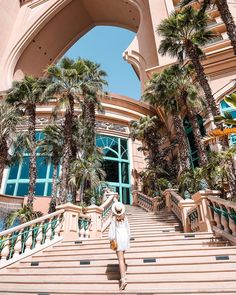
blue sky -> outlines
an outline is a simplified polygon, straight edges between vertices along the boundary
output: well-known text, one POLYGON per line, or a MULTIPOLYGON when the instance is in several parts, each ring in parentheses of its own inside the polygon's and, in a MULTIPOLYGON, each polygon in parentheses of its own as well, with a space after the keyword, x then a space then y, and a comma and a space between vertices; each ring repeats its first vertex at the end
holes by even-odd
POLYGON ((135 35, 134 33, 127 30, 115 27, 110 27, 100 26, 93 29, 80 39, 67 51, 65 55, 71 58, 75 58, 79 57, 86 58, 101 64, 102 69, 106 71, 108 75, 108 81, 109 85, 107 91, 128 96, 132 98, 139 99, 141 94, 139 80, 132 68, 127 62, 123 60, 122 53, 128 47, 135 35))

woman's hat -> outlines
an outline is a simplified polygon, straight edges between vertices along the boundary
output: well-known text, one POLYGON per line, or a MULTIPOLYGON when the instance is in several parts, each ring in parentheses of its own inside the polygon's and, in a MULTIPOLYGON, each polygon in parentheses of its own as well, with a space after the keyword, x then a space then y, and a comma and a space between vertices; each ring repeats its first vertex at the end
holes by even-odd
POLYGON ((125 206, 120 202, 115 202, 112 206, 112 211, 115 215, 119 216, 124 214, 125 210, 125 206))

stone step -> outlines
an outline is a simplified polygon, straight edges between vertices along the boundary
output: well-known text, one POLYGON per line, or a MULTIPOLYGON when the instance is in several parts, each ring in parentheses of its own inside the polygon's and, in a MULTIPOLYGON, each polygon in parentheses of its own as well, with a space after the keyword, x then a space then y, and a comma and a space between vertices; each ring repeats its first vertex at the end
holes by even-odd
MULTIPOLYGON (((173 268, 175 268, 177 264, 178 266, 183 265, 206 265, 210 264, 215 265, 225 263, 225 261, 216 260, 215 256, 201 257, 165 257, 161 258, 150 256, 145 258, 156 258, 156 262, 152 263, 144 263, 143 257, 139 258, 126 258, 126 262, 128 267, 142 264, 146 266, 150 265, 159 267, 160 266, 170 266, 173 268)), ((61 267, 69 267, 67 268, 73 267, 82 268, 87 266, 79 263, 85 259, 76 259, 63 261, 59 259, 56 259, 49 261, 46 259, 33 259, 31 260, 23 260, 19 262, 19 267, 30 267, 32 261, 38 262, 40 267, 46 267, 50 268, 61 267)), ((97 259, 89 260, 91 267, 96 267, 101 266, 105 267, 108 265, 113 265, 117 264, 117 259, 115 254, 113 258, 105 259, 97 259)), ((230 255, 226 263, 236 263, 236 255, 230 255)), ((34 266, 36 267, 31 267, 36 269, 38 266, 34 266)))
MULTIPOLYGON (((236 262, 228 263, 223 261, 220 263, 204 264, 206 263, 187 265, 189 264, 175 265, 176 266, 171 265, 147 264, 128 265, 127 272, 129 274, 151 274, 153 273, 158 274, 165 273, 169 274, 176 273, 182 273, 183 275, 186 273, 200 273, 215 272, 219 273, 223 271, 236 271, 236 262)), ((57 266, 58 265, 45 267, 39 266, 35 267, 31 266, 23 266, 21 263, 20 267, 16 265, 11 266, 6 269, 1 270, 1 275, 6 274, 20 274, 24 275, 31 274, 36 274, 40 275, 45 274, 89 274, 101 274, 117 272, 119 269, 117 262, 115 263, 102 266, 94 266, 68 267, 67 265, 57 266)))
MULTIPOLYGON (((47 274, 47 276, 38 274, 29 274, 26 276, 22 274, 6 275, 8 274, 1 274, 0 284, 8 282, 12 284, 19 283, 30 283, 34 284, 43 282, 44 283, 66 284, 67 282, 78 284, 76 283, 82 284, 88 282, 88 283, 99 282, 110 282, 116 283, 115 281, 119 280, 120 277, 119 272, 112 273, 96 274, 56 274, 47 274)), ((133 274, 129 273, 127 276, 128 283, 140 283, 138 282, 147 283, 171 283, 169 284, 184 282, 217 282, 221 281, 224 282, 231 281, 229 282, 235 281, 235 287, 236 285, 236 270, 232 271, 233 270, 225 272, 223 271, 215 273, 217 272, 198 273, 197 275, 194 273, 176 273, 167 274, 169 273, 152 273, 151 275, 147 273, 143 274, 133 274)))
MULTIPOLYGON (((186 241, 193 240, 200 238, 204 238, 209 239, 213 237, 214 236, 210 233, 184 233, 174 232, 170 233, 166 232, 165 233, 161 233, 155 234, 155 236, 152 235, 154 234, 147 235, 144 237, 138 237, 132 236, 136 239, 135 240, 134 242, 139 241, 163 241, 170 240, 168 241, 175 240, 182 240, 186 241)), ((90 244, 96 245, 103 244, 108 242, 108 239, 103 237, 104 238, 98 239, 89 239, 79 240, 76 242, 82 242, 82 244, 87 245, 92 245, 90 244)), ((63 241, 62 240, 61 245, 68 245, 75 244, 75 241, 63 241)))
MULTIPOLYGON (((172 246, 173 244, 177 246, 186 245, 186 241, 181 239, 182 240, 174 240, 174 244, 172 240, 167 240, 161 241, 157 240, 155 241, 151 240, 139 241, 131 241, 131 249, 138 247, 142 247, 157 246, 155 247, 164 246, 172 246)), ((77 249, 83 250, 88 249, 86 250, 94 249, 98 250, 98 246, 96 243, 95 245, 91 244, 85 244, 81 243, 83 244, 60 245, 56 245, 52 247, 45 250, 51 252, 56 250, 57 251, 67 251, 77 249)), ((212 244, 209 239, 198 239, 194 240, 189 240, 187 245, 192 245, 207 246, 213 245, 212 244)), ((99 249, 107 249, 108 245, 109 245, 109 241, 107 239, 107 241, 101 244, 99 244, 99 249)))
MULTIPOLYGON (((197 250, 204 250, 202 249, 208 250, 209 246, 207 244, 203 245, 196 244, 190 245, 192 244, 178 245, 162 245, 164 246, 158 245, 160 246, 144 244, 139 246, 133 247, 130 248, 127 253, 147 252, 151 252, 153 253, 156 251, 171 252, 176 251, 180 251, 184 250, 188 251, 197 250)), ((53 256, 64 255, 80 255, 94 254, 94 249, 88 249, 80 247, 81 248, 73 249, 68 248, 66 249, 60 250, 53 248, 54 249, 49 249, 43 250, 43 256, 45 253, 45 255, 49 256, 53 254, 53 256)), ((110 249, 109 243, 108 243, 106 248, 102 248, 96 249, 96 255, 99 254, 106 254, 110 249)), ((218 249, 217 245, 214 247, 210 247, 211 249, 214 248, 218 249)))
MULTIPOLYGON (((124 291, 123 289, 122 293, 119 291, 111 291, 113 292, 106 291, 107 295, 121 294, 138 295, 167 295, 189 295, 189 294, 188 290, 171 291, 161 290, 160 293, 157 289, 154 294, 154 292, 142 291, 144 292, 140 293, 129 291, 124 291)), ((50 293, 45 293, 45 295, 61 295, 76 294, 93 295, 100 294, 104 295, 104 291, 96 291, 95 293, 90 291, 84 291, 76 290, 78 291, 73 291, 69 290, 71 291, 64 291, 67 293, 59 293, 51 291, 50 293)), ((215 290, 215 289, 211 292, 210 290, 204 291, 204 293, 196 291, 192 291, 191 294, 202 295, 211 294, 230 295, 235 295, 235 291, 222 292, 222 290, 215 290)), ((12 294, 23 295, 37 295, 37 294, 41 295, 42 293, 37 293, 25 290, 24 293, 19 292, 15 290, 16 291, 8 291, 7 294, 5 290, 2 293, 0 289, 0 294, 8 295, 12 294)))
MULTIPOLYGON (((163 251, 156 249, 150 253, 151 252, 142 252, 136 251, 126 253, 126 259, 135 259, 136 257, 143 258, 155 257, 159 259, 162 258, 169 258, 182 257, 182 259, 190 258, 214 256, 219 255, 224 255, 236 256, 236 250, 235 252, 236 247, 210 247, 206 248, 200 248, 196 251, 191 249, 179 250, 178 249, 174 250, 172 249, 168 251, 164 249, 163 251)), ((69 253, 58 254, 56 253, 48 253, 45 255, 41 252, 32 256, 33 260, 47 259, 47 261, 57 261, 61 259, 65 261, 71 261, 79 259, 90 260, 100 260, 114 258, 115 254, 110 248, 106 253, 98 254, 74 253, 73 254, 69 253)))
MULTIPOLYGON (((205 293, 209 291, 214 294, 217 292, 232 292, 236 292, 236 283, 235 279, 231 280, 222 281, 221 279, 216 280, 208 280, 203 282, 199 281, 193 281, 185 282, 187 281, 160 282, 162 281, 154 282, 129 282, 126 288, 127 291, 133 292, 137 292, 138 294, 142 294, 148 291, 156 294, 157 289, 160 294, 164 292, 175 292, 175 294, 182 293, 187 290, 189 292, 185 294, 200 293, 205 293)), ((0 283, 0 290, 6 294, 10 291, 14 294, 13 292, 19 292, 27 294, 28 292, 39 294, 39 292, 60 293, 69 294, 80 291, 94 292, 99 291, 103 290, 104 294, 108 294, 106 292, 119 291, 119 286, 118 282, 114 281, 106 281, 108 280, 97 282, 96 280, 88 283, 81 282, 65 284, 61 282, 51 282, 49 283, 44 281, 35 284, 22 282, 20 283, 9 284, 9 282, 5 283, 0 283)))

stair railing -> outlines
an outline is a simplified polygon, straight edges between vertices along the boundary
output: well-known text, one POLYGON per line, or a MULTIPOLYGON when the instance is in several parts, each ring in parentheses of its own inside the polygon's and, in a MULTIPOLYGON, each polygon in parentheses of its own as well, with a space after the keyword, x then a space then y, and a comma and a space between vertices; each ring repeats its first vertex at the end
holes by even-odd
POLYGON ((194 208, 189 209, 189 211, 187 213, 188 223, 189 221, 190 227, 192 232, 195 232, 200 231, 199 219, 199 215, 197 206, 192 207, 194 208))
POLYGON ((60 234, 64 219, 64 210, 60 210, 58 211, 25 223, 1 232, 0 233, 0 267, 8 264, 7 261, 16 260, 20 257, 26 256, 45 246, 48 246, 60 239, 60 234))
POLYGON ((164 207, 165 209, 165 198, 162 198, 158 196, 152 198, 146 195, 139 191, 135 190, 136 191, 132 191, 133 200, 133 204, 134 206, 138 206, 144 209, 144 210, 154 212, 162 210, 164 207))
POLYGON ((236 203, 225 200, 218 197, 212 196, 207 197, 208 203, 208 207, 210 212, 209 217, 213 227, 213 231, 218 235, 222 236, 227 239, 236 244, 236 203))

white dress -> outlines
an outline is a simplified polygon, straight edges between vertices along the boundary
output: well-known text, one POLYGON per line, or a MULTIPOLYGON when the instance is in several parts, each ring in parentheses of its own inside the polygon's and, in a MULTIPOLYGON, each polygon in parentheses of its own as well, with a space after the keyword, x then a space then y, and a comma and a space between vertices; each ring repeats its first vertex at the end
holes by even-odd
POLYGON ((109 230, 109 234, 108 236, 109 240, 116 240, 117 244, 117 250, 115 251, 125 251, 129 248, 130 244, 130 229, 129 225, 128 220, 126 217, 121 221, 117 221, 115 216, 113 216, 111 222, 109 230))

